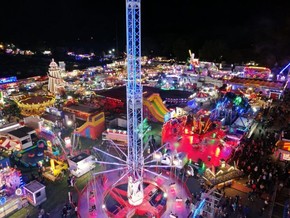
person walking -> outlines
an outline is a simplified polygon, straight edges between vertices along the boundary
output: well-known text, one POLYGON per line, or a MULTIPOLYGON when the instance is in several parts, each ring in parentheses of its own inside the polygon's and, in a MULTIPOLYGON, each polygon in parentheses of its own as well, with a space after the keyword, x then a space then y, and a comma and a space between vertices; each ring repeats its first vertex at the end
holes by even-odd
POLYGON ((190 201, 188 197, 185 202, 186 206, 186 208, 188 208, 189 210, 190 206, 190 201))
POLYGON ((265 209, 263 206, 260 210, 260 216, 263 216, 265 209))
POLYGON ((67 208, 65 204, 62 210, 62 217, 65 218, 67 217, 67 208))
POLYGON ((74 209, 75 213, 75 216, 78 218, 78 206, 76 205, 74 209))

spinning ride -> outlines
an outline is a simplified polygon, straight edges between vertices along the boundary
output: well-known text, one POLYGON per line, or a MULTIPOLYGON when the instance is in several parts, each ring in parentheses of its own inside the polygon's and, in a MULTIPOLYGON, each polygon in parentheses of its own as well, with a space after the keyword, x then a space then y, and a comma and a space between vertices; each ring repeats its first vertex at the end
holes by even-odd
POLYGON ((52 106, 55 102, 55 96, 53 95, 26 95, 17 100, 16 101, 17 104, 21 111, 21 113, 23 116, 27 116, 40 115, 44 113, 46 108, 52 106))
POLYGON ((188 158, 197 163, 200 159, 207 166, 211 167, 212 165, 219 166, 221 160, 228 160, 231 156, 233 149, 238 145, 238 141, 226 141, 227 129, 222 127, 221 122, 216 120, 211 120, 211 111, 199 110, 196 114, 192 115, 181 116, 170 120, 163 125, 162 132, 162 143, 169 143, 169 148, 177 152, 183 152, 187 154, 188 158))

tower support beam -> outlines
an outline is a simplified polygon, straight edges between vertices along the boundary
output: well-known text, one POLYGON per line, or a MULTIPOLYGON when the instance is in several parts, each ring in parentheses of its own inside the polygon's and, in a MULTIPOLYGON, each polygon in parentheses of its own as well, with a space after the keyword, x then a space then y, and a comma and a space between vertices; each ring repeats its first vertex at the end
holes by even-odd
POLYGON ((141 0, 126 0, 126 21, 127 43, 127 93, 127 117, 128 151, 128 174, 129 172, 128 181, 128 191, 127 189, 128 200, 131 205, 138 205, 142 203, 144 197, 143 188, 143 169, 144 165, 143 148, 143 130, 142 126, 143 116, 143 102, 141 78, 141 0))

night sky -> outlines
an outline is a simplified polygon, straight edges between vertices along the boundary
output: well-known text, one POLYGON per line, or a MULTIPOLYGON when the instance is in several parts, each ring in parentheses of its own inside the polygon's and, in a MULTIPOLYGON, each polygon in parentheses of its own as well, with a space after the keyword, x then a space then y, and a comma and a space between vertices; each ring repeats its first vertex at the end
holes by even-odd
MULTIPOLYGON (((238 50, 243 52, 252 50, 261 54, 270 51, 278 59, 289 55, 290 48, 289 44, 290 34, 290 1, 284 0, 269 1, 265 0, 239 1, 206 1, 184 0, 143 0, 141 4, 142 8, 142 49, 145 53, 160 54, 178 54, 191 49, 197 53, 207 47, 216 45, 233 51, 238 50), (183 51, 178 51, 179 47, 183 51)), ((92 45, 97 49, 109 49, 116 46, 119 51, 125 50, 125 0, 82 1, 66 0, 37 1, 33 0, 5 1, 5 7, 1 7, 0 20, 0 41, 11 41, 24 45, 37 45, 45 42, 52 45, 60 46, 81 44, 92 45)))

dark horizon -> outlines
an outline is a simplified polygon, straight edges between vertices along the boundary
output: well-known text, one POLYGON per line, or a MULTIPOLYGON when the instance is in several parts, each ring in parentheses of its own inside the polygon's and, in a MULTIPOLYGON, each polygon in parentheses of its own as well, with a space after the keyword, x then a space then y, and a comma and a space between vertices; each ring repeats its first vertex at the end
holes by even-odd
MULTIPOLYGON (((223 58, 231 61, 240 60, 244 58, 263 60, 272 64, 278 61, 289 60, 290 16, 288 15, 289 1, 255 1, 251 2, 243 1, 194 2, 190 0, 172 1, 161 0, 157 1, 142 0, 141 4, 142 10, 142 52, 146 55, 171 55, 181 60, 187 59, 189 48, 198 56, 210 60, 223 58)), ((68 0, 43 2, 31 0, 22 2, 9 1, 0 16, 1 28, 0 41, 10 41, 24 47, 59 47, 76 48, 87 47, 99 52, 106 51, 114 47, 121 52, 125 51, 126 28, 125 23, 125 1, 110 0, 93 3, 89 1, 82 1, 68 0)))

